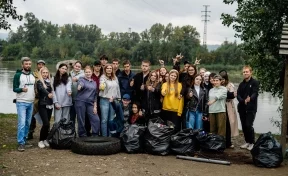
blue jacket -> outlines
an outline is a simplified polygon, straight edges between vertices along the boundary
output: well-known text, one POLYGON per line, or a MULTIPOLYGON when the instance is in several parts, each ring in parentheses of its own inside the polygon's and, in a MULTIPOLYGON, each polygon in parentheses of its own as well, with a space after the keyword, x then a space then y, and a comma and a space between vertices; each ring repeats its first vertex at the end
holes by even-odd
POLYGON ((129 94, 131 98, 133 90, 133 87, 130 86, 130 82, 133 78, 135 74, 134 74, 131 70, 129 75, 126 74, 124 70, 119 74, 118 78, 119 84, 121 94, 121 98, 124 94, 129 94))

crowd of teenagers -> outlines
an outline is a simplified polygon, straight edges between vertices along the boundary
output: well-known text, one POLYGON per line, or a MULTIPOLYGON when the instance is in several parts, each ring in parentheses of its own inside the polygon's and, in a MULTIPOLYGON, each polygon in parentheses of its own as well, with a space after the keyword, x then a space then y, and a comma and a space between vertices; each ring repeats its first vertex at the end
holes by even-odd
POLYGON ((75 61, 70 71, 70 65, 63 63, 58 66, 55 76, 51 75, 43 60, 37 61, 37 68, 33 73, 31 70, 32 60, 26 56, 21 59, 22 69, 16 71, 13 82, 13 90, 16 94, 16 103, 18 118, 18 127, 17 138, 19 151, 24 151, 28 144, 25 140, 32 139, 36 124, 35 116, 38 112, 43 122, 40 132, 38 147, 43 148, 50 146, 47 139, 50 128, 50 120, 54 108, 54 122, 58 122, 62 119, 73 122, 78 132, 78 137, 95 136, 109 136, 118 137, 125 126, 131 124, 146 125, 150 119, 161 117, 165 123, 172 122, 176 132, 186 128, 203 129, 207 132, 225 136, 227 148, 234 148, 230 138, 239 135, 236 110, 233 99, 238 98, 238 111, 246 143, 239 148, 252 150, 254 141, 254 133, 253 124, 257 110, 257 101, 259 85, 258 81, 252 78, 252 68, 248 66, 243 66, 243 80, 237 90, 229 80, 227 71, 222 70, 218 73, 211 73, 204 68, 196 68, 200 61, 196 59, 195 64, 185 61, 181 69, 182 59, 181 53, 173 59, 173 69, 168 70, 160 59, 160 67, 150 72, 150 61, 144 59, 141 63, 141 72, 135 74, 131 69, 131 64, 129 60, 122 61, 123 70, 119 70, 120 60, 114 58, 110 64, 106 55, 102 55, 93 65, 82 67, 81 61, 75 61))

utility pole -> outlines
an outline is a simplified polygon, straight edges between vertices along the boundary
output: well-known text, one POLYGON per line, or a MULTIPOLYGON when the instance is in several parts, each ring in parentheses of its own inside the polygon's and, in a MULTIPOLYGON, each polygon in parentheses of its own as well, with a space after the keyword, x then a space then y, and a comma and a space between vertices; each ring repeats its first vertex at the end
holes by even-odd
POLYGON ((203 5, 205 9, 205 10, 200 12, 204 13, 205 14, 201 16, 204 17, 204 20, 201 21, 204 21, 204 28, 203 41, 203 45, 206 49, 207 45, 206 47, 207 37, 207 23, 209 20, 207 19, 211 16, 207 14, 211 12, 212 11, 208 11, 208 7, 211 5, 203 5))
POLYGON ((286 139, 287 132, 288 114, 288 24, 284 24, 283 27, 282 35, 280 45, 279 54, 284 58, 285 68, 284 79, 283 104, 282 115, 281 134, 281 139, 282 151, 283 157, 285 157, 286 149, 287 146, 286 145, 287 140, 286 139))

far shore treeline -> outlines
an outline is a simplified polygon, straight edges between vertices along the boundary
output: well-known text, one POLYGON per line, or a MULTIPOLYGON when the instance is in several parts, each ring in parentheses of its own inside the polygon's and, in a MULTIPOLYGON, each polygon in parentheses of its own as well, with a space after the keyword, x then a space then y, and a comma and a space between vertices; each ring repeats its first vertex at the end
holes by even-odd
POLYGON ((184 60, 194 62, 196 57, 201 60, 201 64, 209 65, 228 66, 235 68, 235 66, 243 65, 244 61, 247 57, 236 42, 232 42, 224 41, 220 47, 213 51, 209 51, 200 44, 200 34, 193 25, 178 26, 174 26, 170 23, 166 25, 157 23, 140 33, 134 32, 128 32, 128 27, 126 32, 111 32, 106 35, 102 33, 101 28, 94 24, 88 25, 70 24, 66 24, 62 26, 38 18, 32 13, 26 13, 24 17, 24 24, 19 26, 16 31, 10 31, 8 39, 1 41, 1 55, 3 61, 19 60, 22 56, 28 56, 33 59, 44 59, 49 63, 54 63, 60 60, 73 59, 78 59, 87 64, 91 63, 101 55, 106 54, 109 58, 128 59, 135 65, 139 63, 144 59, 150 60, 153 65, 157 65, 159 59, 164 60, 166 65, 172 65, 172 58, 178 53, 182 53, 184 60))

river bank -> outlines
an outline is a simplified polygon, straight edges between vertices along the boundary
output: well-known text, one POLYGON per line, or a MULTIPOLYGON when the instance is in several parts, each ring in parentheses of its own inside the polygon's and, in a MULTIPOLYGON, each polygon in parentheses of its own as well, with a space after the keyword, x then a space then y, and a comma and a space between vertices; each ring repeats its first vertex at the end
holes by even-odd
POLYGON ((0 144, 0 175, 38 175, 105 175, 109 176, 118 175, 164 175, 173 176, 196 175, 231 176, 254 175, 269 176, 273 175, 281 176, 287 175, 288 168, 288 164, 287 160, 283 163, 281 167, 274 169, 266 169, 255 167, 253 164, 250 152, 246 150, 242 150, 238 147, 243 143, 243 134, 233 140, 236 149, 228 149, 222 154, 213 154, 199 153, 198 156, 203 157, 216 158, 229 161, 233 164, 229 166, 218 165, 181 160, 176 159, 174 155, 164 156, 156 156, 145 154, 132 154, 120 153, 115 155, 105 156, 87 156, 75 154, 68 150, 39 149, 37 145, 38 141, 40 128, 38 124, 36 130, 33 140, 29 141, 33 146, 24 152, 19 152, 16 150, 17 144, 16 142, 17 120, 16 114, 0 114, 0 127, 1 131, 0 144))

